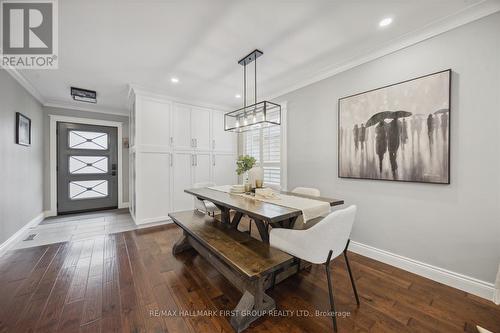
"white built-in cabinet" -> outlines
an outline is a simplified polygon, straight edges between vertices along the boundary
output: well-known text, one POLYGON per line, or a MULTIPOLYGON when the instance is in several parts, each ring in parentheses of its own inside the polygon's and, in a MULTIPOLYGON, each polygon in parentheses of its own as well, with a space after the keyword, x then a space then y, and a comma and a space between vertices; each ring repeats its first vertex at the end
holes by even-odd
POLYGON ((131 95, 130 120, 130 211, 137 225, 166 220, 169 212, 193 209, 193 198, 183 191, 199 182, 213 182, 219 185, 234 184, 238 181, 236 176, 237 140, 236 134, 224 131, 224 121, 223 112, 207 108, 171 101, 167 98, 141 91, 133 90, 131 95))

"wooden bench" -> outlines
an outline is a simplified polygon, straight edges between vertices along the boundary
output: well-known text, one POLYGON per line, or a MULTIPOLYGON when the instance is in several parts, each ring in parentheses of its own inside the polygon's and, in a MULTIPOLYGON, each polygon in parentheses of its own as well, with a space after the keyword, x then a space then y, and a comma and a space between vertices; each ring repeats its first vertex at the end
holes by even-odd
POLYGON ((210 263, 236 287, 244 294, 235 309, 232 311, 231 324, 236 331, 240 332, 247 328, 249 324, 267 312, 275 309, 275 301, 264 292, 273 284, 276 273, 281 272, 285 269, 291 267, 294 263, 293 257, 251 237, 248 233, 241 232, 227 224, 223 224, 215 219, 197 211, 183 211, 169 214, 173 221, 183 229, 183 236, 173 247, 173 255, 177 254, 188 249, 193 248, 210 263))

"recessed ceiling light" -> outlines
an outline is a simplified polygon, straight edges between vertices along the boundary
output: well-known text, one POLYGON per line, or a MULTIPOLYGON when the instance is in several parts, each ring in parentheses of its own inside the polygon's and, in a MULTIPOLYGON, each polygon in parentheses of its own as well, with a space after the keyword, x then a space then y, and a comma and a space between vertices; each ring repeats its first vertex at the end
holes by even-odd
POLYGON ((390 25, 392 23, 393 19, 389 17, 387 18, 385 18, 380 21, 379 24, 380 27, 384 27, 390 25))
POLYGON ((236 94, 235 97, 236 98, 238 99, 242 97, 241 96, 240 94, 236 94))
POLYGON ((178 83, 179 81, 180 80, 176 77, 172 77, 171 80, 172 83, 178 83))

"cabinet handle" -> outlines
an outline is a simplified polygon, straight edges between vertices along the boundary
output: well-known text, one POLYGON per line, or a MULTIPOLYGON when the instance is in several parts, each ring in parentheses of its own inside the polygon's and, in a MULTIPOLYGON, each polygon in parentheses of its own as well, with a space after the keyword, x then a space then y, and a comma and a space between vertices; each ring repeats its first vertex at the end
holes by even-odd
POLYGON ((173 154, 171 153, 169 153, 170 161, 170 165, 172 168, 173 164, 173 154))
POLYGON ((194 145, 194 139, 191 139, 191 146, 193 149, 194 145))
POLYGON ((215 139, 212 140, 212 145, 213 149, 215 149, 216 143, 215 139))
POLYGON ((194 147, 197 148, 197 139, 196 138, 194 139, 195 145, 194 147))
POLYGON ((191 166, 194 166, 194 156, 195 155, 191 154, 191 166))
POLYGON ((197 155, 193 155, 195 156, 195 166, 198 166, 197 159, 197 155))
POLYGON ((216 157, 217 156, 213 155, 213 166, 216 166, 216 157))
POLYGON ((170 136, 170 145, 172 146, 174 141, 172 136, 171 138, 170 136))

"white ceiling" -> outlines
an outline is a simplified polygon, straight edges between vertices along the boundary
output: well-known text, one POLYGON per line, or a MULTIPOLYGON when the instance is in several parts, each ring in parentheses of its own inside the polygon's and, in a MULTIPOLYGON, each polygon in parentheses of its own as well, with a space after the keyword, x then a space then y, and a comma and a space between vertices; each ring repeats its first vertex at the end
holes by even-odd
POLYGON ((339 71, 362 61, 371 55, 382 54, 396 48, 491 13, 499 4, 499 0, 342 0, 296 0, 280 1, 264 0, 242 1, 231 0, 169 1, 139 0, 59 0, 59 70, 21 71, 22 76, 39 92, 45 103, 81 107, 94 107, 70 100, 69 86, 98 90, 98 109, 126 113, 128 84, 133 84, 183 100, 227 107, 239 106, 243 101, 235 99, 235 94, 242 93, 242 68, 236 61, 256 47, 265 53, 258 61, 259 94, 261 98, 279 94, 339 71), (385 17, 393 17, 393 25, 379 29, 378 22, 385 17), (180 82, 174 86, 170 81, 171 76, 179 77, 180 82))

